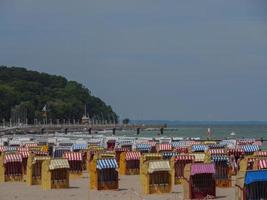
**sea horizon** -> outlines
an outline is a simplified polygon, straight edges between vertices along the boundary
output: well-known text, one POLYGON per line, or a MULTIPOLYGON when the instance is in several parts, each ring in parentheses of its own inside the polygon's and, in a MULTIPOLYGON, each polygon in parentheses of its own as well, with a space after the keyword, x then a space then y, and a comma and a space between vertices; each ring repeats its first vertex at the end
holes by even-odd
POLYGON ((130 120, 130 123, 133 124, 147 124, 151 125, 158 124, 165 124, 168 126, 179 126, 183 125, 187 126, 194 125, 210 125, 214 126, 219 125, 242 125, 267 125, 267 121, 263 120, 130 120))

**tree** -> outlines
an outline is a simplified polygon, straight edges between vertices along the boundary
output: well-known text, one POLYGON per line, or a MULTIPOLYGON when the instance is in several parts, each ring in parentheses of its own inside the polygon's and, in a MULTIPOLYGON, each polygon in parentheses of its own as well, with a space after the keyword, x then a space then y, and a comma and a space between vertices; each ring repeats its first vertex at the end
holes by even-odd
POLYGON ((34 119, 42 119, 42 115, 41 111, 44 105, 49 106, 48 119, 73 119, 80 120, 84 113, 84 105, 87 104, 87 114, 90 116, 101 116, 102 120, 108 120, 111 115, 117 124, 118 117, 111 107, 104 102, 99 98, 92 96, 90 90, 79 83, 75 81, 69 81, 64 77, 46 74, 28 70, 24 68, 0 66, 0 111, 0 118, 3 119, 9 120, 11 111, 12 108, 14 113, 21 113, 20 109, 23 108, 23 112, 27 113, 28 122, 33 123, 34 119))
POLYGON ((130 123, 130 119, 129 118, 125 118, 124 120, 123 118, 123 124, 127 124, 126 125, 130 123))

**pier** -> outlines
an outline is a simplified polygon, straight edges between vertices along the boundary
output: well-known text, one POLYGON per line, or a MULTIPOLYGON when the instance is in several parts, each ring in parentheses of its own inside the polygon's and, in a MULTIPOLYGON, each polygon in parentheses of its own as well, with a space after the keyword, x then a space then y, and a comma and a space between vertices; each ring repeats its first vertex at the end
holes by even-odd
POLYGON ((76 132, 87 132, 90 134, 93 132, 105 130, 111 130, 115 133, 116 130, 135 130, 138 132, 141 130, 155 130, 163 132, 163 129, 168 127, 167 126, 163 124, 155 125, 151 125, 129 124, 77 124, 41 124, 39 125, 26 125, 1 127, 0 130, 0 135, 11 134, 16 134, 39 133, 37 134, 46 133, 63 132, 67 133, 76 132))

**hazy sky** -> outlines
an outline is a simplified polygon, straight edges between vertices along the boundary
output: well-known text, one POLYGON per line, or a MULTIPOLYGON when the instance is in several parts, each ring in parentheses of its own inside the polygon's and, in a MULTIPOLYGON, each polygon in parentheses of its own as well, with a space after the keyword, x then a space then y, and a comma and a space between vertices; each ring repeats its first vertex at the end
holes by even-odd
POLYGON ((13 65, 64 76, 82 83, 91 89, 92 93, 110 104, 119 115, 133 119, 207 120, 267 120, 267 0, 260 0, 161 0, 93 0, 0 0, 0 64, 11 66, 13 65))

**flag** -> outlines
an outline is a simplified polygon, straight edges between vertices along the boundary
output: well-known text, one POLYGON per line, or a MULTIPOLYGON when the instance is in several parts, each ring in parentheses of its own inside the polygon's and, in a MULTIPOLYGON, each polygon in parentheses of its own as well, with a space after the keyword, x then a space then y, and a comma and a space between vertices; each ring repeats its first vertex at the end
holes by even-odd
POLYGON ((45 105, 42 110, 44 112, 48 111, 47 110, 47 106, 45 105))
POLYGON ((212 133, 211 129, 209 127, 208 129, 208 136, 210 137, 212 133))
POLYGON ((42 110, 43 114, 43 117, 47 117, 47 106, 45 105, 42 110))

